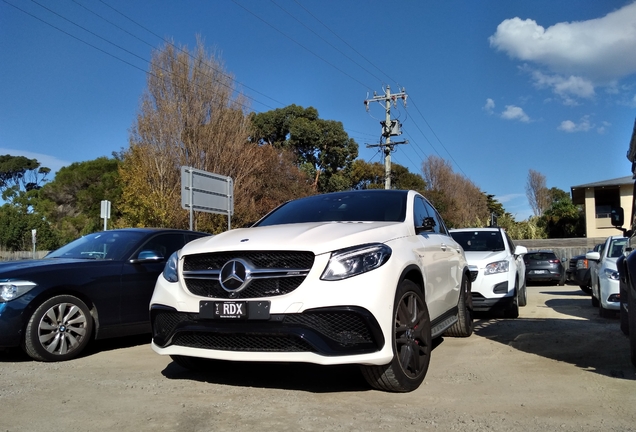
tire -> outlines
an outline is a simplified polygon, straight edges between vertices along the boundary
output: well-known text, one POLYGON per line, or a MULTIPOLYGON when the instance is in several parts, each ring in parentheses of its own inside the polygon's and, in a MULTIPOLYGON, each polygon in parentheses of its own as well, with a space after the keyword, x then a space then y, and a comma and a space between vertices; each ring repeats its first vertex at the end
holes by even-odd
POLYGON ((391 392, 409 392, 418 388, 423 381, 429 366, 432 347, 431 326, 429 313, 420 287, 410 280, 403 280, 396 291, 393 314, 394 331, 392 337, 393 358, 390 363, 381 366, 369 365, 361 365, 361 371, 370 386, 376 389, 391 392))
POLYGON ((518 298, 518 306, 523 307, 527 306, 527 286, 525 282, 524 284, 521 288, 518 298))
POLYGON ((603 307, 602 303, 599 301, 598 307, 599 309, 599 316, 603 318, 610 318, 614 316, 614 312, 603 307))
POLYGON ((170 355, 171 359, 178 365, 185 369, 192 371, 199 372, 203 372, 211 370, 211 365, 212 361, 207 359, 195 357, 176 355, 170 355))
POLYGON ((628 286, 628 290, 627 299, 628 306, 629 340, 629 346, 630 356, 632 364, 636 367, 636 301, 636 296, 633 295, 633 288, 630 286, 628 286))
MULTIPOLYGON (((592 291, 590 287, 591 293, 591 301, 592 307, 599 307, 599 302, 598 297, 597 299, 594 295, 593 289, 592 291)), ((600 296, 600 285, 596 285, 598 286, 599 294, 600 296)))
POLYGON ((23 347, 26 353, 35 360, 50 362, 69 360, 78 356, 85 348, 91 339, 93 330, 93 319, 86 304, 76 297, 68 295, 60 295, 47 300, 36 309, 29 319, 25 332, 25 337, 23 347))
POLYGON ((458 321, 445 332, 445 336, 454 337, 468 337, 472 335, 474 327, 473 322, 473 312, 472 299, 469 279, 464 275, 462 278, 462 283, 458 303, 458 321))
MULTIPOLYGON (((503 314, 504 318, 518 318, 519 314, 519 289, 515 286, 515 292, 513 297, 509 304, 503 309, 503 314)), ((517 286, 518 281, 515 281, 515 285, 517 286)))
POLYGON ((620 308, 619 312, 620 318, 620 326, 621 330, 625 335, 629 335, 629 329, 628 314, 626 308, 629 305, 627 304, 628 298, 628 287, 621 277, 619 284, 620 288, 620 308))

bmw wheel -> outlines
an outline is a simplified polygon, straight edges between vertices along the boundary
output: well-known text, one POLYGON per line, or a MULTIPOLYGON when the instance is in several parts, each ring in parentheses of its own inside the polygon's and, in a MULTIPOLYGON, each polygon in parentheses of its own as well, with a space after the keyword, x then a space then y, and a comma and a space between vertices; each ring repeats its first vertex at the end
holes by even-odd
POLYGON ((431 326, 429 313, 420 286, 409 280, 403 280, 397 290, 393 314, 394 329, 392 338, 393 358, 389 364, 380 366, 366 365, 361 366, 362 373, 369 384, 376 389, 394 392, 408 392, 417 389, 423 381, 428 369, 432 347, 431 326))
POLYGON ((39 306, 31 316, 26 327, 24 343, 24 349, 29 356, 36 360, 49 362, 69 360, 79 355, 88 343, 92 335, 93 321, 90 311, 86 304, 76 297, 68 295, 61 295, 49 299, 39 306))

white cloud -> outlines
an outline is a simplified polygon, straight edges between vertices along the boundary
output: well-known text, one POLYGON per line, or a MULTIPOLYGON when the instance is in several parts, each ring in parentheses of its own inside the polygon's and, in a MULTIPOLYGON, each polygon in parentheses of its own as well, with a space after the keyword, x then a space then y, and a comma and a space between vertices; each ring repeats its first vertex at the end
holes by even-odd
POLYGON ((522 108, 512 105, 507 105, 505 110, 502 112, 501 117, 507 120, 518 120, 525 123, 530 122, 529 116, 524 112, 522 108))
MULTIPOLYGON (((579 132, 586 132, 590 130, 596 126, 590 122, 589 116, 585 116, 577 123, 570 120, 566 120, 562 122, 557 129, 568 133, 579 132)), ((604 129, 605 128, 601 127, 602 131, 599 131, 599 133, 603 133, 604 129)), ((604 122, 606 126, 609 123, 604 122)))
MULTIPOLYGON (((579 105, 578 99, 590 99, 595 97, 595 86, 605 86, 607 94, 618 94, 618 80, 636 72, 636 0, 629 4, 600 18, 576 22, 562 22, 546 28, 531 19, 522 20, 518 17, 502 21, 498 26, 496 31, 489 39, 491 47, 506 53, 509 57, 533 64, 533 66, 523 65, 521 69, 529 73, 536 87, 549 89, 560 97, 562 103, 569 106, 579 105), (547 69, 543 73, 539 68, 547 69)), ((562 130, 566 130, 570 125, 565 124, 562 130)))
POLYGON ((52 178, 55 173, 62 167, 70 165, 72 162, 62 160, 50 155, 14 149, 8 148, 0 148, 0 154, 4 155, 7 154, 14 156, 24 156, 30 159, 35 159, 39 162, 41 167, 47 167, 51 169, 50 177, 52 178))
POLYGON ((483 108, 488 114, 492 114, 495 107, 495 103, 492 99, 488 98, 484 107, 483 108))
POLYGON ((600 18, 577 22, 564 22, 545 28, 532 19, 523 20, 518 17, 507 19, 499 24, 495 33, 489 39, 491 47, 506 53, 512 58, 535 63, 546 67, 552 71, 565 76, 583 77, 598 85, 603 85, 636 72, 636 56, 633 51, 636 44, 636 2, 631 3, 600 18))

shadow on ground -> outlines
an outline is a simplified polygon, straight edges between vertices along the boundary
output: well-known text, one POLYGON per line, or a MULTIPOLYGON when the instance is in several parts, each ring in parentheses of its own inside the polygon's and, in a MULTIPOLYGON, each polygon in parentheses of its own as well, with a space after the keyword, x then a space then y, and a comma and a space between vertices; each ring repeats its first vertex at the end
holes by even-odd
POLYGON ((585 370, 607 376, 621 379, 636 380, 636 370, 631 363, 629 355, 629 341, 621 332, 618 316, 607 319, 598 317, 598 310, 592 307, 590 297, 579 291, 560 291, 558 287, 545 288, 537 287, 542 294, 559 295, 561 298, 548 298, 544 305, 536 306, 553 309, 560 317, 544 318, 521 317, 516 319, 500 319, 484 314, 476 314, 475 334, 493 341, 507 345, 524 352, 571 364, 585 370))

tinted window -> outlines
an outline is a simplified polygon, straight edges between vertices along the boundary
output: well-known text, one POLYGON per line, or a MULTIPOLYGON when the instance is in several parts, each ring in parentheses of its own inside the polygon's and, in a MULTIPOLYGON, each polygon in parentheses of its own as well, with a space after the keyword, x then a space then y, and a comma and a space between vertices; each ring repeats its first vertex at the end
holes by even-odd
POLYGON ((499 231, 459 231, 457 232, 451 232, 451 236, 460 244, 465 251, 502 251, 505 249, 502 236, 499 231))
POLYGON ((443 224, 440 223, 441 219, 442 218, 439 218, 435 209, 425 200, 424 203, 427 211, 430 217, 432 217, 435 221, 434 231, 435 233, 439 233, 443 232, 443 224))
POLYGON ((423 220, 427 217, 429 217, 424 201, 421 197, 417 196, 414 202, 414 223, 416 227, 423 226, 423 220))
POLYGON ((155 236, 146 242, 137 252, 133 258, 137 258, 140 251, 145 251, 143 252, 151 251, 160 256, 167 258, 174 252, 182 247, 185 243, 184 235, 180 233, 169 233, 155 236))
POLYGON ((529 253, 527 253, 524 257, 526 261, 547 261, 554 260, 558 261, 558 259, 554 253, 546 252, 533 252, 529 253))
POLYGON ((265 226, 296 223, 340 221, 349 222, 369 222, 373 221, 394 222, 401 222, 405 221, 407 191, 385 190, 371 190, 369 191, 358 191, 342 192, 312 196, 288 202, 279 207, 260 220, 255 226, 265 226))

